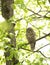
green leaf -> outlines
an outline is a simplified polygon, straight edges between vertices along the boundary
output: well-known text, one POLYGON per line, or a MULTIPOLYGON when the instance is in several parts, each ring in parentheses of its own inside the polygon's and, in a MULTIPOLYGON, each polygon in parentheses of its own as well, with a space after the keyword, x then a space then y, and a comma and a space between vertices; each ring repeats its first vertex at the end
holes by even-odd
POLYGON ((15 3, 18 4, 23 4, 23 0, 15 0, 15 3))

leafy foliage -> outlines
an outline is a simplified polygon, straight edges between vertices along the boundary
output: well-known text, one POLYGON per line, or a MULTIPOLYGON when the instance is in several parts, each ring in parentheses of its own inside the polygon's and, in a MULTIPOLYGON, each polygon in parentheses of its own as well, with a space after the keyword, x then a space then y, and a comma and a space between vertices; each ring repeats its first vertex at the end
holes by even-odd
MULTIPOLYGON (((11 44, 7 44, 7 42, 10 40, 6 37, 8 33, 8 31, 11 29, 12 25, 11 27, 11 22, 7 21, 4 21, 0 23, 0 49, 4 50, 2 49, 9 47, 10 49, 10 53, 11 51, 9 58, 8 56, 8 61, 10 58, 11 60, 13 56, 17 58, 16 59, 20 60, 19 61, 17 65, 50 65, 48 62, 50 61, 50 58, 49 60, 44 57, 39 53, 28 51, 29 50, 31 50, 30 47, 30 45, 26 43, 28 43, 28 42, 26 38, 26 28, 28 27, 32 27, 35 31, 36 35, 36 39, 37 39, 49 33, 50 33, 50 5, 48 1, 49 0, 14 0, 14 4, 12 6, 14 10, 14 16, 12 18, 13 21, 15 21, 15 25, 16 24, 14 28, 15 30, 16 42, 16 46, 15 51, 12 47, 11 49, 11 44), (27 48, 28 50, 26 50, 27 48)), ((44 37, 44 41, 42 40, 37 42, 35 50, 44 45, 47 43, 50 43, 50 36, 49 36, 45 38, 44 37)), ((46 53, 45 49, 40 50, 42 49, 39 50, 42 51, 45 55, 49 56, 48 55, 50 56, 49 51, 50 53, 49 49, 46 53)), ((3 62, 5 62, 5 57, 3 61, 4 54, 3 56, 2 56, 0 56, 0 65, 2 65, 3 62)), ((47 46, 46 48, 48 48, 47 46)))

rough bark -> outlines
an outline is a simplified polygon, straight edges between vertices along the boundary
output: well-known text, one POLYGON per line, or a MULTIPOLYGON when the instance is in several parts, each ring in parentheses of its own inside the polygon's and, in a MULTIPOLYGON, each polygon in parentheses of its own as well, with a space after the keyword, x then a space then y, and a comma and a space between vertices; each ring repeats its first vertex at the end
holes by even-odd
POLYGON ((1 6, 2 16, 6 19, 8 19, 13 16, 13 12, 12 5, 14 2, 14 0, 1 0, 1 6))
MULTIPOLYGON (((13 10, 12 5, 14 2, 14 0, 1 0, 1 6, 2 16, 7 20, 9 20, 13 15, 13 10)), ((11 48, 16 48, 16 41, 14 28, 15 24, 13 23, 11 23, 11 28, 8 32, 8 36, 7 37, 11 39, 11 41, 7 43, 10 44, 11 44, 11 48), (10 35, 11 33, 13 36, 12 38, 10 35)), ((8 59, 6 58, 10 56, 10 48, 8 47, 9 48, 5 48, 5 53, 4 53, 6 61, 6 65, 14 65, 18 63, 18 60, 13 56, 14 57, 10 60, 6 60, 8 59)))

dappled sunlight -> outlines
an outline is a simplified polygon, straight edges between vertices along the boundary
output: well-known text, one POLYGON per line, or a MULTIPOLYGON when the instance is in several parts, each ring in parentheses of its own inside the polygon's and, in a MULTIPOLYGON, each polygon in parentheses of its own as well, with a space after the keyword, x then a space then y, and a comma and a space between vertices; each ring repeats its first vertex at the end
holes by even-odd
POLYGON ((2 16, 1 14, 0 17, 0 23, 4 21, 5 21, 5 20, 2 16))
MULTIPOLYGON (((44 38, 45 39, 42 39, 36 42, 36 46, 35 49, 37 49, 49 43, 49 41, 44 38)), ((47 49, 47 48, 46 47, 46 49, 47 49)), ((45 49, 44 50, 45 52, 45 49)))
POLYGON ((2 50, 0 50, 0 56, 3 56, 4 55, 4 51, 2 50))
MULTIPOLYGON (((50 4, 49 0, 14 0, 14 3, 11 4, 10 2, 9 4, 10 0, 6 0, 6 3, 2 2, 3 4, 2 3, 0 7, 1 8, 3 8, 3 10, 1 9, 0 13, 1 12, 3 14, 0 14, 0 64, 2 65, 6 65, 6 63, 7 61, 12 63, 14 65, 50 65, 50 4), (31 31, 30 29, 28 33, 26 32, 29 27, 33 30, 31 31), (33 43, 32 45, 32 49, 31 47, 31 43, 33 43), (4 4, 6 6, 4 7, 3 5, 4 4), (9 15, 6 17, 4 16, 9 15), (11 17, 12 14, 12 19, 11 17), (10 9, 12 8, 12 10, 10 9), (30 35, 29 33, 30 31, 30 35), (27 36, 28 34, 28 38, 27 36), (18 59, 18 63, 17 61, 18 59), (12 7, 11 6, 12 4, 12 7), (5 17, 2 17, 3 16, 5 17)), ((0 2, 1 4, 1 2, 2 0, 0 2)))

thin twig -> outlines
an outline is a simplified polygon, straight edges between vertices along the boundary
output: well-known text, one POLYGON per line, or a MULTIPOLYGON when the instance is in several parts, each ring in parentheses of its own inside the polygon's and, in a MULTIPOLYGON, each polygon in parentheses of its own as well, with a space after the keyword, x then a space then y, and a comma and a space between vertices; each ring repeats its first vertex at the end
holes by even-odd
POLYGON ((19 48, 30 52, 34 52, 33 51, 28 49, 23 48, 19 48))
MULTIPOLYGON (((41 37, 34 41, 38 41, 50 35, 50 33, 47 34, 41 37)), ((28 45, 30 43, 24 43, 26 44, 22 44, 22 46, 28 45)))
MULTIPOLYGON (((44 16, 46 15, 43 16, 37 13, 36 13, 33 11, 29 9, 28 10, 34 13, 30 15, 25 17, 26 18, 30 17, 31 16, 36 14, 37 15, 39 16, 37 17, 36 17, 33 19, 40 18, 46 18, 50 19, 50 17, 44 16)), ((24 19, 24 16, 23 18, 18 19, 14 22, 22 21, 20 20, 24 19)))
MULTIPOLYGON (((20 20, 24 19, 24 16, 23 18, 18 19, 14 22, 22 21, 20 20)), ((35 14, 34 13, 30 15, 25 17, 26 18, 31 16, 35 14)))
MULTIPOLYGON (((47 44, 41 47, 35 51, 33 52, 36 52, 45 47, 49 45, 50 45, 50 44, 47 44)), ((32 50, 27 49, 23 48, 19 48, 22 49, 27 50, 32 52, 32 50)))
POLYGON ((49 45, 50 45, 50 44, 47 44, 43 46, 36 50, 37 51, 49 45))
POLYGON ((43 16, 41 15, 37 13, 36 13, 30 9, 27 8, 28 10, 41 17, 43 16))
POLYGON ((35 53, 35 52, 39 53, 38 52, 44 57, 50 59, 50 57, 46 57, 42 52, 38 50, 39 51, 32 51, 28 49, 22 48, 21 49, 31 52, 35 53))
POLYGON ((40 38, 37 39, 36 41, 37 41, 46 37, 50 35, 50 33, 49 33, 45 35, 40 38))
POLYGON ((15 22, 21 21, 23 18, 19 18, 21 19, 17 19, 15 22))
POLYGON ((41 51, 37 51, 44 57, 50 59, 50 57, 45 56, 41 51))
POLYGON ((49 18, 50 20, 50 17, 47 17, 46 14, 43 16, 38 13, 35 12, 28 8, 27 7, 28 10, 35 14, 39 16, 39 17, 36 18, 49 18))
POLYGON ((37 2, 40 7, 40 9, 38 13, 41 12, 42 7, 41 6, 38 0, 37 1, 37 2))

